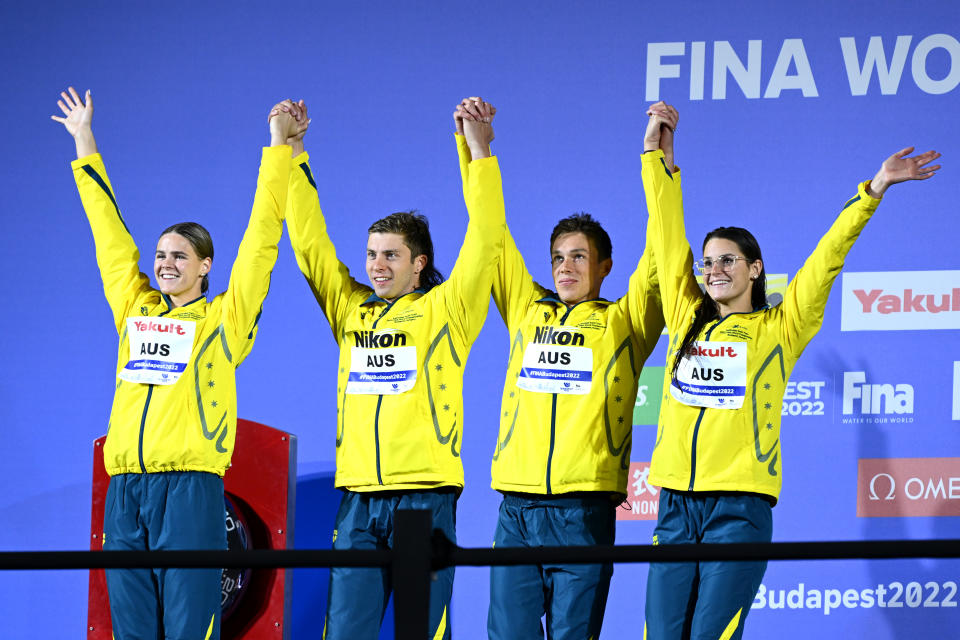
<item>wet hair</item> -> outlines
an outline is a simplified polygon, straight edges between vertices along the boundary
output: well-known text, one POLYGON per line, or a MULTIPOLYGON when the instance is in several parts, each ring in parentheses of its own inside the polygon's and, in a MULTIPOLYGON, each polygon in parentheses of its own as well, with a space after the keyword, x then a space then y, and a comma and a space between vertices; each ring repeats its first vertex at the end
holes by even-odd
POLYGON ((390 233, 402 235, 404 244, 411 250, 411 263, 418 255, 424 255, 427 259, 426 264, 419 274, 419 288, 427 291, 443 282, 445 277, 434 266, 434 251, 427 218, 414 210, 409 211, 393 213, 373 223, 368 230, 368 234, 377 233, 390 233))
MULTIPOLYGON (((694 321, 681 342, 676 352, 671 371, 671 378, 675 378, 678 368, 683 356, 699 335, 705 325, 719 315, 719 308, 717 304, 709 295, 705 287, 700 303, 695 312, 694 321)), ((711 239, 717 238, 728 240, 735 243, 745 258, 751 263, 763 259, 758 242, 748 230, 738 227, 721 227, 709 232, 704 239, 703 249, 711 239)), ((758 309, 766 306, 766 269, 762 267, 758 277, 752 281, 751 302, 753 309, 758 309)))
POLYGON ((599 261, 601 262, 612 257, 612 246, 610 238, 599 222, 588 213, 580 212, 562 219, 555 225, 550 238, 550 250, 552 255, 554 243, 559 236, 574 233, 583 233, 591 241, 597 252, 599 261))
MULTIPOLYGON (((207 258, 213 259, 214 251, 212 239, 209 233, 202 225, 192 222, 185 222, 172 225, 163 231, 160 235, 160 237, 170 233, 175 233, 186 239, 190 244, 200 260, 207 258)), ((201 283, 201 293, 206 293, 209 287, 209 281, 208 274, 204 274, 201 283)))

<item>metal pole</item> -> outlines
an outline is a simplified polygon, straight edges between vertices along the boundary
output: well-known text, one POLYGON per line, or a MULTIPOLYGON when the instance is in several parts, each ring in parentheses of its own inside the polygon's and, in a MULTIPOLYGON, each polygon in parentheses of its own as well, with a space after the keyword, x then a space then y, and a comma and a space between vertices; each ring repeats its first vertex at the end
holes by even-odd
POLYGON ((395 640, 424 640, 428 638, 429 628, 429 603, 430 587, 432 514, 427 510, 399 510, 395 514, 391 572, 394 601, 394 620, 395 640))

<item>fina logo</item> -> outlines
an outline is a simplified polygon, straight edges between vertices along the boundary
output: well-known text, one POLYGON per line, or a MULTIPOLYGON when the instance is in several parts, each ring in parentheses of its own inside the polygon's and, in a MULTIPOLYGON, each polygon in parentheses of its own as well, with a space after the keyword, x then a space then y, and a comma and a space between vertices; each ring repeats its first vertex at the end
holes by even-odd
POLYGON ((842 423, 888 423, 895 422, 908 423, 913 422, 914 400, 914 387, 908 384, 868 384, 863 370, 843 373, 843 401, 842 412, 844 416, 859 414, 860 418, 843 418, 842 423))

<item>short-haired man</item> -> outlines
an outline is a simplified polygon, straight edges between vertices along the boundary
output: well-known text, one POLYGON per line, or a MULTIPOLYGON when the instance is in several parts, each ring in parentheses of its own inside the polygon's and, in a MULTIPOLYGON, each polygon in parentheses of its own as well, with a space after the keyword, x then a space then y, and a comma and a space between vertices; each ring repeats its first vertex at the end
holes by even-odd
MULTIPOLYGON (((503 493, 494 543, 496 548, 614 544, 616 507, 625 498, 632 440, 632 414, 641 366, 660 336, 664 324, 649 239, 625 296, 612 303, 599 297, 601 284, 612 268, 610 237, 589 214, 577 214, 559 221, 551 235, 550 251, 555 292, 534 282, 508 230, 505 235, 504 246, 493 284, 493 297, 508 329, 510 346, 497 445, 492 464, 492 487, 503 493)), ((542 617, 545 613, 548 639, 596 638, 600 631, 613 564, 558 564, 492 567, 487 633, 493 640, 543 638, 542 617)), ((462 136, 457 138, 466 193, 473 197, 474 144, 462 136)), ((483 104, 468 98, 459 105, 454 116, 458 126, 493 117, 483 104)))

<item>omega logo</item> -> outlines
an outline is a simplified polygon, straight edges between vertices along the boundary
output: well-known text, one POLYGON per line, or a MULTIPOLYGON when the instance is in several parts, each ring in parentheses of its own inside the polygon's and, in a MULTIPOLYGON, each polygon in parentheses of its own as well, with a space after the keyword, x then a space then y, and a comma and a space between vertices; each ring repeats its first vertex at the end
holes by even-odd
MULTIPOLYGON (((960 477, 947 478, 946 484, 943 477, 937 478, 930 477, 925 480, 915 476, 906 480, 903 486, 903 492, 907 499, 911 501, 937 499, 955 499, 960 498, 960 477)), ((871 480, 869 486, 869 499, 873 501, 882 500, 895 500, 896 482, 892 475, 885 473, 877 473, 871 480), (886 478, 889 483, 888 492, 881 499, 883 484, 877 482, 879 478, 886 478)))
POLYGON ((889 481, 889 491, 883 499, 886 500, 893 500, 895 496, 895 487, 896 483, 894 479, 890 474, 885 473, 881 473, 875 475, 871 480, 869 486, 870 491, 869 500, 878 500, 882 499, 877 495, 876 486, 878 478, 887 478, 889 481))

